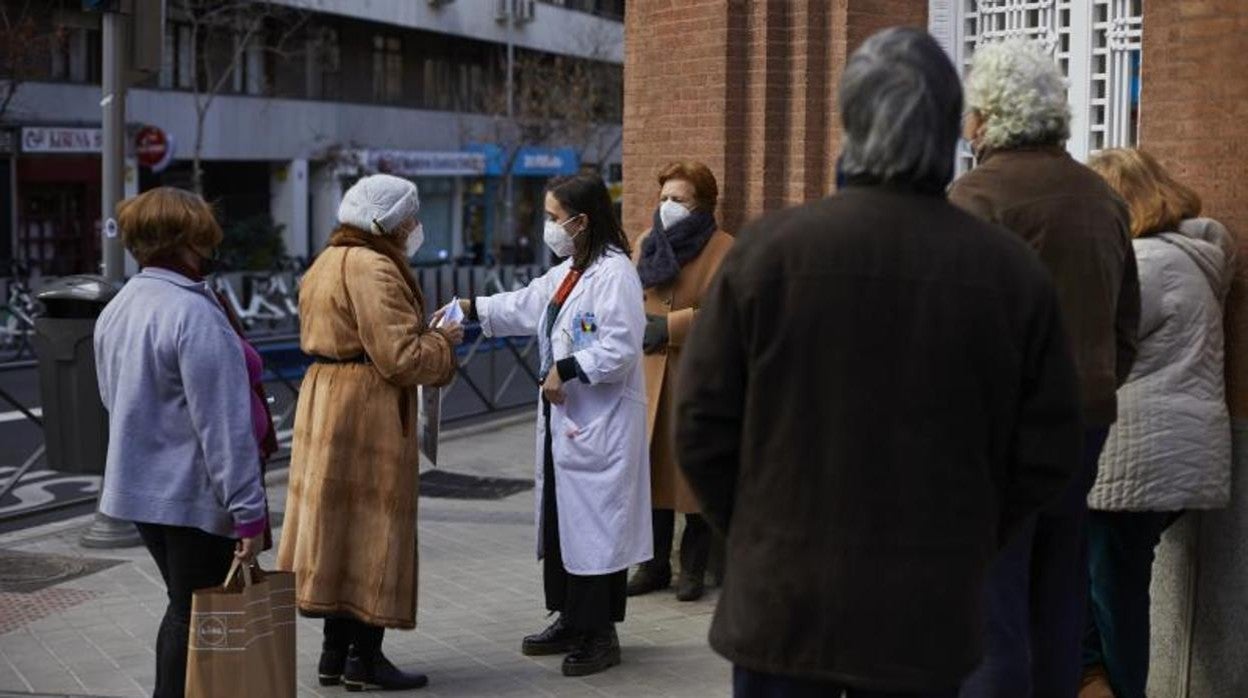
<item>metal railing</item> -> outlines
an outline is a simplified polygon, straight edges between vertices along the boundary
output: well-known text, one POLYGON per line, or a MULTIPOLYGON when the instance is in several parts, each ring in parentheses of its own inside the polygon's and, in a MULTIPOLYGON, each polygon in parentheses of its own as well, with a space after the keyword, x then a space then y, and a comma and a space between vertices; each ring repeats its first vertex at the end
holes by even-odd
MULTIPOLYGON (((465 341, 457 350, 456 378, 443 391, 442 424, 454 424, 534 404, 538 385, 536 339, 532 337, 487 338, 476 324, 465 327, 465 341)), ((265 360, 265 384, 286 390, 289 401, 272 415, 281 447, 274 460, 288 459, 301 381, 312 360, 300 350, 297 326, 249 338, 265 360)), ((521 287, 544 271, 539 267, 442 267, 414 269, 429 309, 443 305, 455 297, 473 297, 521 287)), ((22 403, 5 384, 3 376, 38 371, 37 360, 0 362, 0 403, 42 431, 43 419, 39 408, 22 403)), ((17 488, 34 469, 45 456, 46 444, 41 440, 0 485, 0 502, 17 488)), ((94 494, 53 501, 12 514, 0 513, 0 523, 92 502, 99 496, 94 494)), ((83 477, 79 473, 65 477, 83 477)))

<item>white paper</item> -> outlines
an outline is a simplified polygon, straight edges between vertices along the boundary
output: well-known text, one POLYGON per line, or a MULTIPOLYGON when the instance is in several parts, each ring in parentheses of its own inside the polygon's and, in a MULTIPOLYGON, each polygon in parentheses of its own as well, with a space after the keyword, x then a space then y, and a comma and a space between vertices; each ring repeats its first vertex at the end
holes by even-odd
POLYGON ((459 298, 455 296, 448 305, 440 310, 443 314, 441 318, 435 326, 436 329, 451 324, 462 324, 464 319, 464 314, 460 304, 459 298))

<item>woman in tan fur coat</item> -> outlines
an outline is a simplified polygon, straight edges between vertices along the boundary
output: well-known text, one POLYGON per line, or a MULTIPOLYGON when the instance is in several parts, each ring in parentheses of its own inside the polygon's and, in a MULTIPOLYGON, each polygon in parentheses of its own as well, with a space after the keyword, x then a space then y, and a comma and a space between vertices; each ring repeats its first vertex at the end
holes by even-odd
POLYGON ((419 461, 416 386, 448 384, 455 371, 454 347, 462 341, 463 330, 457 325, 432 330, 424 319, 423 298, 406 261, 424 237, 416 216, 420 205, 415 185, 399 177, 376 175, 362 179, 346 193, 338 213, 340 226, 303 279, 300 294, 302 350, 316 359, 304 380, 297 408, 286 518, 277 566, 297 573, 297 604, 302 614, 325 618, 324 644, 319 669, 321 685, 345 684, 348 690, 421 688, 428 682, 424 675, 399 671, 380 653, 385 628, 415 627, 417 563, 416 518, 419 461))

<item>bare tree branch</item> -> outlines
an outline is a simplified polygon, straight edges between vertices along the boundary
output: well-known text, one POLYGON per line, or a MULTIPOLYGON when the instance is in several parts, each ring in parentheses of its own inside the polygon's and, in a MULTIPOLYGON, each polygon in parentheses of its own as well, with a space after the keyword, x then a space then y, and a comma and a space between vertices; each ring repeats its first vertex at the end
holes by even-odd
POLYGON ((42 46, 37 30, 37 26, 31 11, 31 0, 24 0, 18 9, 10 8, 9 3, 0 3, 0 84, 0 122, 4 121, 5 116, 21 85, 27 78, 33 66, 33 59, 42 46))
POLYGON ((192 166, 193 186, 197 193, 203 194, 202 152, 206 118, 217 96, 223 93, 248 57, 249 52, 257 48, 266 54, 291 55, 283 52, 286 44, 303 30, 307 19, 306 12, 276 6, 263 0, 178 0, 177 9, 190 26, 192 58, 196 69, 191 81, 197 121, 192 166), (265 41, 267 30, 281 29, 272 41, 265 41), (229 49, 218 55, 213 50, 219 44, 229 45, 229 49), (215 62, 224 59, 219 75, 215 62), (263 42, 258 48, 253 44, 258 39, 263 42))

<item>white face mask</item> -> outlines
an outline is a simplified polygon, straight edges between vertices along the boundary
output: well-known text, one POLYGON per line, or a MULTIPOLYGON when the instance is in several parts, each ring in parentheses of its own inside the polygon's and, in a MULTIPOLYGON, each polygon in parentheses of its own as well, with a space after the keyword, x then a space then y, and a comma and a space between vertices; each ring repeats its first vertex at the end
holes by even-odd
POLYGON ((575 251, 574 236, 569 234, 563 224, 549 220, 544 225, 544 240, 546 244, 556 256, 561 258, 570 257, 575 251))
POLYGON ((682 204, 672 200, 663 201, 659 208, 659 212, 660 220, 665 230, 669 229, 681 221, 689 217, 692 213, 689 208, 682 204))
POLYGON ((409 259, 414 256, 422 246, 424 242, 424 237, 423 224, 418 223, 413 231, 409 235, 406 242, 406 253, 409 259))

